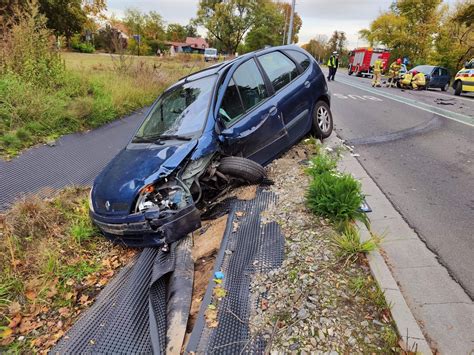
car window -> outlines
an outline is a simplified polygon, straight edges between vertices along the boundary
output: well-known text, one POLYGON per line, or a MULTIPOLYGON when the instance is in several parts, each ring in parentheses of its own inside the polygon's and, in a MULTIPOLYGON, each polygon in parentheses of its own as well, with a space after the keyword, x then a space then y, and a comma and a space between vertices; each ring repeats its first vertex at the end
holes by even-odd
POLYGON ((254 60, 252 59, 243 64, 234 72, 233 79, 237 84, 242 100, 246 112, 269 96, 268 95, 263 78, 254 60))
POLYGON ((221 106, 219 110, 219 115, 225 126, 229 126, 241 116, 245 111, 235 82, 232 78, 229 84, 224 95, 221 106))
POLYGON ((440 76, 440 70, 439 68, 435 68, 433 71, 432 76, 440 76))
POLYGON ((447 70, 448 69, 443 69, 445 68, 441 69, 442 75, 444 76, 448 76, 449 74, 447 70))
POLYGON ((300 52, 295 50, 288 50, 284 52, 290 55, 290 56, 298 62, 303 69, 304 70, 305 70, 309 67, 310 63, 310 60, 308 56, 303 53, 300 52))
POLYGON ((231 82, 226 90, 219 113, 226 126, 230 126, 234 122, 239 119, 242 114, 250 110, 268 97, 268 95, 264 80, 253 58, 251 59, 239 66, 233 75, 231 82))
POLYGON ((258 59, 274 87, 275 91, 277 91, 284 87, 298 76, 298 71, 296 65, 286 56, 279 52, 270 52, 272 53, 265 54, 258 57, 258 59))

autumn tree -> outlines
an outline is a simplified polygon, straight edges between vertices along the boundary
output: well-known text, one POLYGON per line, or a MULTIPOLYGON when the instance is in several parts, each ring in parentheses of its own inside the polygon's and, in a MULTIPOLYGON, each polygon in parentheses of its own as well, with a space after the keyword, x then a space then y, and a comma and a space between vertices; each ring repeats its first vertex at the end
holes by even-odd
POLYGON ((160 14, 154 11, 150 11, 145 17, 145 21, 143 31, 146 36, 151 39, 156 40, 164 40, 166 35, 165 26, 165 22, 160 14))
POLYGON ((173 24, 169 24, 166 32, 166 36, 169 41, 182 42, 186 40, 187 35, 187 31, 186 27, 176 23, 171 23, 173 24))
POLYGON ((448 68, 454 73, 462 67, 464 62, 474 57, 474 5, 466 1, 457 4, 450 12, 446 4, 442 10, 443 15, 440 24, 438 33, 435 40, 435 50, 432 57, 434 62, 448 68))
MULTIPOLYGON (((261 5, 257 9, 255 15, 255 21, 248 33, 245 39, 245 46, 247 51, 251 51, 262 48, 266 45, 274 46, 279 45, 286 44, 286 36, 288 32, 289 20, 291 9, 288 3, 279 3, 269 0, 261 1, 261 5)), ((292 43, 298 42, 298 34, 302 24, 301 17, 295 12, 294 17, 292 43)))
POLYGON ((220 42, 224 51, 228 53, 235 53, 239 45, 248 31, 256 21, 256 15, 258 8, 261 4, 263 0, 209 0, 205 1, 200 1, 196 20, 195 21, 197 25, 201 25, 207 29, 211 38, 214 38, 220 42))
POLYGON ((437 33, 439 24, 440 14, 439 7, 443 0, 398 0, 391 5, 390 10, 383 13, 370 24, 370 28, 360 31, 359 35, 373 45, 381 44, 393 49, 393 56, 397 57, 408 56, 414 64, 425 63, 430 56, 433 46, 433 40, 437 33))
POLYGON ((329 51, 328 40, 327 36, 323 35, 318 35, 307 43, 302 46, 302 48, 309 52, 314 58, 320 62, 329 56, 329 51))

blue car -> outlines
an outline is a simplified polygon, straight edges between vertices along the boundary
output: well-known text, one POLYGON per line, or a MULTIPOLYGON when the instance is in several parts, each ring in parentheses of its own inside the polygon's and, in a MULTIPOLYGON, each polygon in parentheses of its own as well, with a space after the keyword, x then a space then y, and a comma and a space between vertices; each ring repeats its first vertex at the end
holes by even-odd
POLYGON ((451 76, 448 70, 442 67, 429 65, 419 65, 409 71, 411 72, 416 71, 424 74, 426 79, 426 89, 431 88, 439 88, 443 91, 447 91, 450 85, 451 76))
POLYGON ((169 245, 201 227, 201 213, 213 201, 233 186, 244 183, 256 184, 265 179, 265 171, 263 167, 311 132, 321 139, 329 137, 334 127, 330 107, 330 97, 324 75, 314 59, 305 51, 295 46, 282 46, 249 53, 185 77, 166 90, 152 105, 143 122, 131 140, 95 179, 90 197, 90 217, 108 239, 127 246, 144 247, 161 246, 165 251, 169 245))

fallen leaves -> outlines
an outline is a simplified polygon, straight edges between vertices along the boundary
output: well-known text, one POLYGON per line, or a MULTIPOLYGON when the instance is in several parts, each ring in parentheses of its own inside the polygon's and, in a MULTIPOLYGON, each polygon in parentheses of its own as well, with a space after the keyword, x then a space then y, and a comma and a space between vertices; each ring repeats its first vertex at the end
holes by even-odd
POLYGON ((210 328, 216 328, 218 325, 219 324, 217 319, 218 315, 218 311, 216 306, 212 304, 210 304, 207 309, 205 313, 205 318, 207 327, 210 328))

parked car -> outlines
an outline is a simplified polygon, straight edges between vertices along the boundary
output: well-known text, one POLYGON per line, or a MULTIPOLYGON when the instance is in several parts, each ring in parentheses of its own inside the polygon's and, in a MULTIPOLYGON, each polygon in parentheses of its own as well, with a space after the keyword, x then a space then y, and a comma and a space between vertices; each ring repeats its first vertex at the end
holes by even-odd
POLYGON ((463 69, 462 69, 456 74, 453 85, 455 95, 459 96, 462 92, 474 92, 474 58, 467 62, 466 62, 463 69))
POLYGON ((307 52, 296 46, 281 46, 246 54, 227 62, 220 63, 181 79, 164 92, 150 108, 143 122, 130 141, 96 178, 90 196, 90 216, 105 236, 114 242, 138 247, 161 246, 166 249, 168 245, 200 227, 200 215, 215 198, 237 183, 259 183, 265 178, 264 166, 311 132, 322 139, 331 135, 333 124, 328 89, 324 75, 315 61, 307 52))
POLYGON ((217 61, 218 59, 218 54, 217 49, 213 48, 206 48, 204 52, 204 59, 206 62, 209 61, 217 61))
POLYGON ((426 81, 426 88, 439 88, 443 91, 445 91, 449 88, 450 84, 451 76, 448 69, 441 67, 437 66, 425 65, 419 65, 409 71, 411 72, 416 71, 421 72, 425 75, 426 81))

